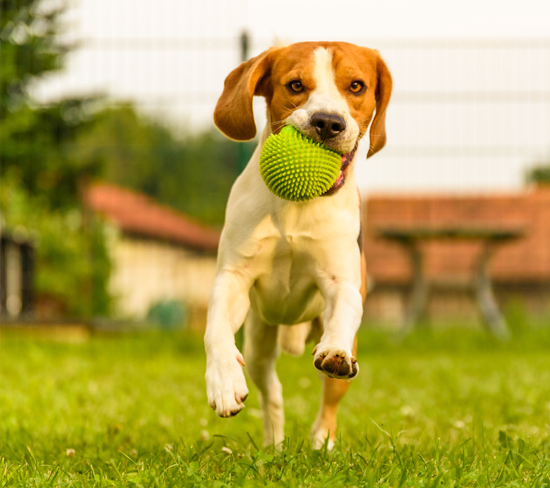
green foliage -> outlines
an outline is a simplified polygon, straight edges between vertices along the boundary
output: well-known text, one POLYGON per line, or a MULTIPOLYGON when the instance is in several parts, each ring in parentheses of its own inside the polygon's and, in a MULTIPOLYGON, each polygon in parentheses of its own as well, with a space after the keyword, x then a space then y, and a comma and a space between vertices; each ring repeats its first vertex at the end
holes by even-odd
POLYGON ((80 199, 83 187, 98 177, 142 192, 214 226, 223 224, 225 205, 231 185, 238 174, 239 146, 212 131, 196 135, 186 134, 179 139, 164 125, 139 115, 131 105, 98 111, 101 100, 94 98, 67 98, 39 106, 30 94, 32 86, 48 74, 62 69, 64 57, 71 47, 60 43, 60 15, 65 7, 61 4, 36 0, 1 0, 0 47, 2 58, 0 69, 0 175, 2 182, 1 210, 3 222, 9 229, 24 228, 39 235, 35 285, 39 300, 48 300, 58 303, 67 316, 108 315, 112 303, 107 290, 110 268, 103 225, 90 216, 83 216, 80 199))
POLYGON ((2 57, 0 73, 0 117, 3 121, 9 114, 27 103, 28 97, 27 91, 30 84, 40 77, 47 73, 59 70, 61 57, 67 52, 68 47, 60 43, 56 35, 59 31, 58 18, 63 9, 53 8, 47 9, 43 7, 45 2, 38 0, 1 0, 0 31, 0 42, 2 57))
POLYGON ((333 453, 311 451, 308 432, 316 415, 321 389, 310 355, 294 358, 282 355, 277 366, 284 390, 287 438, 281 452, 261 448, 261 422, 257 392, 248 379, 251 392, 244 410, 234 419, 219 419, 207 404, 203 376, 205 361, 201 338, 190 334, 94 337, 85 344, 60 344, 24 339, 3 333, 0 361, 0 486, 67 486, 236 487, 240 486, 341 487, 474 487, 497 486, 549 488, 550 484, 550 432, 548 422, 550 411, 550 332, 548 328, 527 334, 514 343, 500 344, 483 332, 460 330, 411 335, 403 344, 395 344, 389 334, 360 331, 358 358, 362 368, 341 405, 339 419, 339 441, 333 453))
POLYGON ((78 159, 73 149, 75 139, 85 124, 80 122, 68 123, 67 114, 80 120, 82 115, 86 110, 87 100, 64 100, 53 106, 45 108, 31 108, 24 105, 4 119, 0 129, 0 156, 2 160, 0 175, 5 178, 6 173, 17 174, 25 188, 35 196, 42 195, 47 198, 43 202, 53 209, 74 207, 79 201, 80 183, 86 179, 98 174, 100 169, 98 166, 88 165, 83 161, 78 159))
POLYGON ((109 314, 111 300, 107 292, 110 264, 106 247, 103 226, 92 219, 84 226, 80 206, 80 190, 84 182, 100 172, 100 166, 79 159, 74 149, 76 139, 91 121, 90 106, 94 100, 87 98, 63 99, 45 106, 38 106, 29 94, 30 87, 45 75, 61 69, 64 55, 69 49, 59 41, 59 16, 64 9, 36 0, 1 1, 0 46, 2 57, 0 76, 0 155, 1 160, 0 173, 2 184, 0 202, 3 224, 10 229, 25 229, 37 237, 36 270, 35 288, 38 302, 56 303, 57 311, 73 317, 85 317, 109 314))
MULTIPOLYGON (((71 208, 78 202, 80 185, 97 177, 143 192, 204 222, 219 226, 223 223, 225 207, 230 188, 240 171, 239 162, 241 148, 214 131, 183 134, 179 138, 164 125, 137 113, 133 106, 129 105, 97 112, 100 100, 93 98, 62 99, 46 106, 36 104, 29 95, 30 87, 48 73, 62 69, 64 57, 71 47, 61 43, 58 35, 62 29, 58 19, 65 7, 55 8, 54 4, 37 0, 1 0, 2 16, 0 20, 0 47, 2 54, 0 81, 0 157, 2 161, 0 176, 16 172, 23 185, 33 196, 44 195, 46 204, 53 208, 71 208)), ((243 152, 249 157, 254 145, 246 144, 243 152)))
POLYGON ((29 87, 45 75, 61 68, 64 54, 68 51, 68 47, 59 43, 60 27, 58 21, 62 9, 46 9, 45 3, 34 0, 2 1, 2 16, 0 22, 0 48, 2 55, 0 82, 0 157, 2 161, 0 176, 16 173, 27 190, 34 196, 43 195, 47 197, 45 201, 51 208, 74 207, 79 195, 79 183, 85 178, 99 173, 99 167, 85 164, 75 156, 72 146, 77 136, 89 120, 89 106, 92 100, 87 98, 64 99, 45 106, 38 106, 29 95, 29 87))
MULTIPOLYGON (((103 167, 102 177, 111 182, 143 192, 203 222, 219 226, 223 223, 225 208, 230 189, 239 172, 239 145, 226 139, 213 130, 196 134, 184 134, 177 139, 172 131, 162 124, 137 113, 131 105, 121 107, 108 109, 97 114, 91 127, 78 140, 77 152, 79 161, 86 167, 103 167)), ((245 147, 249 156, 253 150, 250 144, 245 147)))
POLYGON ((10 228, 29 233, 36 245, 35 291, 39 302, 56 302, 64 314, 73 317, 105 316, 110 313, 111 301, 107 288, 111 265, 107 250, 104 226, 97 220, 91 221, 89 229, 83 229, 82 214, 78 208, 50 209, 44 195, 33 197, 25 190, 16 177, 9 174, 3 177, 0 198, 1 218, 10 224, 10 228))
POLYGON ((531 183, 550 184, 550 164, 541 164, 530 169, 527 175, 527 182, 531 183))

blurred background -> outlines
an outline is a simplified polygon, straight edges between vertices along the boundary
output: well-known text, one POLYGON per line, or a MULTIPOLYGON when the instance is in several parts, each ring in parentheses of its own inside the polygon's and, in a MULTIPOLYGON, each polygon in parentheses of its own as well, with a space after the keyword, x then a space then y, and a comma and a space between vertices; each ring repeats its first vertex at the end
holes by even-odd
MULTIPOLYGON (((307 40, 341 40, 379 49, 394 77, 394 92, 388 115, 388 145, 368 162, 364 143, 354 162, 362 198, 370 293, 365 306, 365 325, 407 329, 418 324, 474 326, 487 325, 497 334, 504 334, 511 323, 550 324, 550 42, 548 1, 526 0, 521 9, 495 0, 454 3, 435 1, 340 2, 236 1, 136 0, 2 0, 0 118, 1 195, 0 310, 3 326, 37 325, 106 328, 203 329, 209 291, 215 275, 216 251, 229 190, 254 149, 255 141, 240 144, 225 139, 212 125, 212 114, 226 75, 241 62, 272 46, 307 40)), ((265 102, 258 98, 254 102, 258 128, 265 123, 265 102)))

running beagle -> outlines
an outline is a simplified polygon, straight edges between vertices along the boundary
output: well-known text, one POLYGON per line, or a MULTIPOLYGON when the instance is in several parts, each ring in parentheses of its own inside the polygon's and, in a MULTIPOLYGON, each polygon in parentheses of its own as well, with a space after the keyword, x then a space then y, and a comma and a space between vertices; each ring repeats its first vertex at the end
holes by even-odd
POLYGON ((337 406, 349 387, 349 381, 360 372, 355 356, 357 331, 360 325, 366 289, 365 265, 360 242, 360 198, 355 181, 353 160, 360 139, 370 130, 368 158, 383 148, 386 141, 385 120, 392 89, 392 80, 389 70, 377 51, 342 42, 306 42, 269 50, 243 63, 228 75, 214 114, 215 125, 229 138, 239 141, 252 139, 256 134, 252 105, 253 96, 264 96, 267 103, 267 123, 253 156, 231 190, 219 248, 217 276, 211 292, 205 338, 207 358, 206 379, 208 402, 220 417, 235 416, 243 407, 248 391, 242 368, 245 364, 250 377, 259 389, 263 414, 264 444, 277 446, 285 439, 282 389, 274 367, 280 345, 285 352, 302 355, 308 340, 315 341, 313 365, 325 375, 321 407, 312 430, 312 446, 319 448, 327 439, 331 448, 335 438, 337 406), (291 125, 307 136, 342 154, 341 172, 332 188, 319 198, 303 203, 290 202, 274 196, 265 185, 259 172, 259 158, 263 144, 270 133, 277 133, 286 125, 291 125), (234 335, 244 322, 245 326, 244 359, 235 344, 234 335))

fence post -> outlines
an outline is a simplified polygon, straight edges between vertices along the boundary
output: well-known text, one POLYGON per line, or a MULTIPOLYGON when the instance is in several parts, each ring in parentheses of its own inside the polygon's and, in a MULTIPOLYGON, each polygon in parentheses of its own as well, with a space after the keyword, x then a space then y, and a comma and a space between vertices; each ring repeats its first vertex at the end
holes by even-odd
MULTIPOLYGON (((247 31, 243 30, 240 37, 241 62, 247 61, 249 56, 249 35, 247 31)), ((248 156, 247 152, 246 143, 240 142, 238 148, 238 164, 239 172, 244 171, 248 161, 248 156)))

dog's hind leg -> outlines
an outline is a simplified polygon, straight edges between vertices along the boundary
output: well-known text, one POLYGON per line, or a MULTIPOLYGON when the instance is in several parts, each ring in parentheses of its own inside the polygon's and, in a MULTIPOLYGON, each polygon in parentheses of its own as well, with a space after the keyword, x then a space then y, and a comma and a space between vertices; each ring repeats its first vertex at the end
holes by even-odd
MULTIPOLYGON (((337 414, 339 403, 347 392, 350 386, 350 382, 345 380, 331 378, 319 373, 319 376, 323 384, 322 400, 318 414, 312 428, 312 447, 315 449, 322 449, 328 437, 328 450, 332 449, 336 438, 337 414)), ((355 338, 353 346, 353 354, 356 355, 357 343, 357 338, 355 338)))
POLYGON ((245 334, 244 353, 248 374, 259 390, 260 402, 262 408, 263 424, 264 446, 272 445, 279 447, 284 439, 284 418, 282 388, 275 369, 275 363, 278 355, 277 338, 278 326, 271 326, 264 323, 252 309, 248 313, 245 323, 245 334))
POLYGON ((303 323, 291 326, 280 326, 278 332, 278 345, 283 352, 292 356, 301 356, 304 352, 307 340, 310 334, 312 327, 312 323, 310 322, 303 323))

